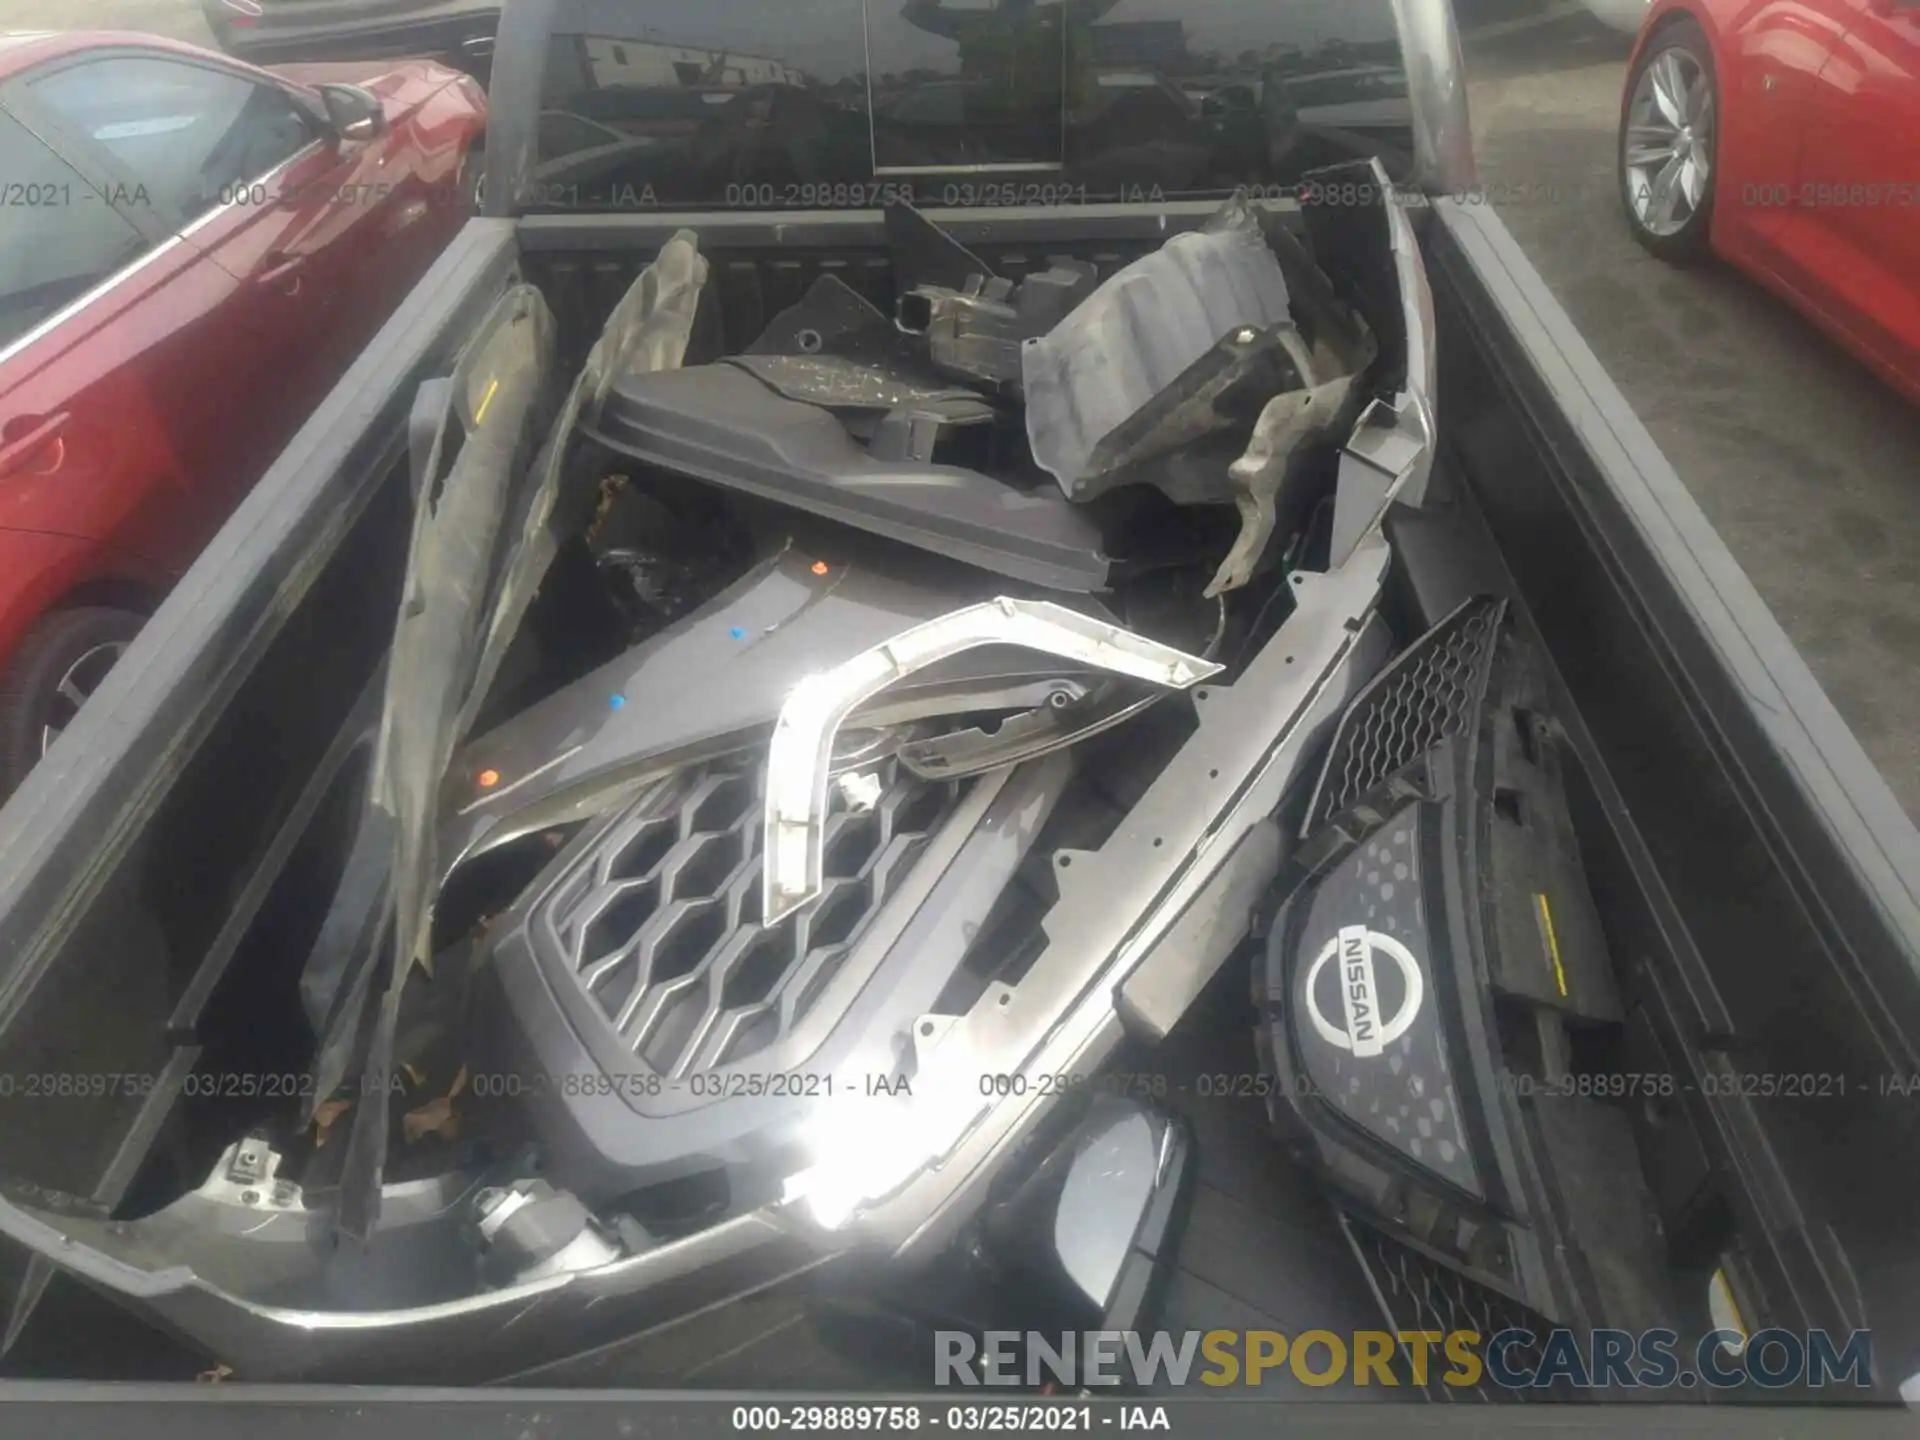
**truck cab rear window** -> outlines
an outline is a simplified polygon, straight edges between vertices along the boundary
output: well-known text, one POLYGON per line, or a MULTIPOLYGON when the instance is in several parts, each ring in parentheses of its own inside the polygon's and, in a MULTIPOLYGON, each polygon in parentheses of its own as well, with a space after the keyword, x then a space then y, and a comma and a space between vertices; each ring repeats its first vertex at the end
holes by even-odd
POLYGON ((518 200, 528 211, 865 208, 904 198, 921 207, 1149 202, 1218 198, 1241 188, 1282 199, 1307 169, 1377 155, 1397 178, 1411 165, 1410 106, 1389 0, 780 0, 717 0, 697 7, 562 0, 545 72, 535 167, 518 200))

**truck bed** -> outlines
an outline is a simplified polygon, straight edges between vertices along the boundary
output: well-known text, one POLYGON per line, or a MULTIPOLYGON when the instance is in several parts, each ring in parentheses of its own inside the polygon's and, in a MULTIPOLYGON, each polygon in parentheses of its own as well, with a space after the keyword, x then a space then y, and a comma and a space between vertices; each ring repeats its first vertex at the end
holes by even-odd
MULTIPOLYGON (((1920 1311, 1887 1260, 1910 1228, 1910 1202, 1884 1159, 1920 1151, 1920 1109, 1872 1093, 1871 1076, 1920 1072, 1920 838, 1495 217, 1442 202, 1423 221, 1439 319, 1443 493, 1454 503, 1436 517, 1400 517, 1396 542, 1418 560, 1402 582, 1435 595, 1490 585, 1509 594, 1551 657, 1587 782, 1574 807, 1635 1014, 1628 1065, 1679 1072, 1847 1069, 1864 1083, 1830 1105, 1696 1096, 1680 1123, 1645 1131, 1641 1155, 1683 1281, 1731 1254, 1746 1268, 1773 1324, 1846 1330, 1868 1323, 1893 1351, 1920 1344, 1920 1311), (1422 524, 1451 527, 1454 541, 1422 547, 1422 524)), ((256 1071, 287 1069, 297 1002, 285 962, 337 863, 300 817, 328 813, 309 783, 378 662, 398 597, 407 493, 403 423, 416 385, 446 371, 459 338, 515 269, 543 286, 576 360, 610 305, 673 228, 695 229, 714 264, 729 342, 751 334, 823 272, 874 295, 888 285, 878 223, 855 213, 767 219, 736 215, 474 221, 155 617, 138 662, 123 665, 0 819, 0 1045, 10 1065, 175 1073, 214 1061, 256 1071)), ((1405 1323, 1480 1299, 1431 1285, 1417 1258, 1358 1245, 1268 1137, 1260 1103, 1201 1096, 1195 1075, 1255 1072, 1242 969, 1234 964, 1152 1063, 1195 1133, 1200 1173, 1160 1319, 1167 1328, 1371 1328, 1381 1303, 1405 1323)), ((512 1377, 522 1385, 923 1383, 926 1350, 854 1361, 816 1324, 825 1277, 802 1276, 656 1333, 512 1377)), ((126 1214, 205 1171, 207 1142, 234 1119, 122 1095, 75 1103, 58 1124, 17 1104, 0 1112, 0 1170, 93 1213, 126 1214)), ((1063 250, 1111 269, 1159 241, 1163 217, 1116 207, 943 216, 958 236, 1011 276, 1063 250)), ((97 1374, 102 1355, 61 1344, 48 1264, 5 1241, 3 1299, 42 1375, 97 1374)))

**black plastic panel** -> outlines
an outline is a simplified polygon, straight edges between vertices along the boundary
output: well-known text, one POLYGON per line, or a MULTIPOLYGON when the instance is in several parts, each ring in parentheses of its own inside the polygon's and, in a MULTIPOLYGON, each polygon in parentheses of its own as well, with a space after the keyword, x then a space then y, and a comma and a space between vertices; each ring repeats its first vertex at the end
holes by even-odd
POLYGON ((1648 1325, 1672 1319, 1651 1200, 1640 1177, 1625 1106, 1595 1101, 1578 1031, 1619 1020, 1611 962, 1588 889, 1560 777, 1564 744, 1552 722, 1529 647, 1513 630, 1498 599, 1466 599, 1354 702, 1329 752, 1320 793, 1351 798, 1303 840, 1269 944, 1263 984, 1267 1050, 1282 1080, 1274 1107, 1282 1134, 1316 1161, 1337 1195, 1383 1229, 1485 1278, 1561 1324, 1648 1325))
POLYGON ((797 508, 1038 585, 1083 593, 1105 587, 1108 568, 1098 527, 1049 484, 1028 492, 972 469, 903 459, 882 460, 857 443, 833 411, 782 397, 742 368, 715 365, 617 377, 593 433, 609 447, 642 462, 797 508))
MULTIPOLYGON (((1474 1333, 1486 1340, 1506 1330, 1517 1329, 1544 1336, 1551 1327, 1533 1312, 1508 1297, 1465 1276, 1448 1264, 1368 1223, 1343 1215, 1339 1221, 1353 1254, 1365 1274, 1389 1329, 1395 1332, 1474 1333)), ((1512 1389, 1500 1387, 1483 1375, 1479 1384, 1469 1387, 1449 1385, 1441 1378, 1446 1368, 1437 1352, 1427 1351, 1426 1382, 1419 1384, 1417 1364, 1406 1347, 1398 1354, 1406 1383, 1414 1385, 1431 1401, 1466 1403, 1519 1402, 1569 1398, 1556 1388, 1512 1389)), ((1510 1366, 1530 1374, 1541 1361, 1538 1347, 1515 1342, 1506 1351, 1510 1366)))
POLYGON ((1342 717, 1323 776, 1302 829, 1308 834, 1409 766, 1423 759, 1441 740, 1461 734, 1473 719, 1476 704, 1483 692, 1503 607, 1495 599, 1468 601, 1391 664, 1342 717))

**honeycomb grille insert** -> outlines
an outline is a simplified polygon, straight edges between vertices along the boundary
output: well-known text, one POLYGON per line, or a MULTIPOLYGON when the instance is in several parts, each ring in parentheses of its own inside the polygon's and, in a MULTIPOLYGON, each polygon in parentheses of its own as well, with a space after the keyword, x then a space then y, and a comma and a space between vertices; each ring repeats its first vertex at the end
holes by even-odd
MULTIPOLYGON (((1543 1339, 1552 1327, 1527 1307, 1469 1278, 1366 1223, 1343 1213, 1339 1220, 1379 1302, 1389 1328, 1395 1331, 1472 1332, 1481 1336, 1481 1345, 1503 1330, 1521 1330, 1543 1339)), ((1440 1379, 1449 1367, 1436 1347, 1428 1353, 1427 1383, 1420 1387, 1430 1400, 1461 1402, 1512 1402, 1570 1398, 1558 1383, 1544 1388, 1509 1389, 1484 1374, 1475 1386, 1447 1385, 1440 1379)), ((1504 1347, 1512 1368, 1531 1374, 1543 1359, 1539 1343, 1514 1342, 1504 1347)), ((1402 1383, 1411 1384, 1415 1376, 1406 1353, 1401 1352, 1402 1383)))
POLYGON ((853 811, 836 790, 825 831, 825 886, 816 899, 771 927, 760 923, 763 766, 690 768, 660 791, 645 795, 610 825, 561 880, 535 920, 544 943, 553 946, 624 1045, 651 1071, 669 1079, 725 1069, 768 1049, 801 1022, 959 798, 957 784, 921 781, 890 760, 877 767, 882 792, 870 810, 853 811))
POLYGON ((1342 718, 1308 816, 1308 833, 1422 758, 1444 739, 1461 734, 1471 722, 1484 691, 1506 602, 1496 599, 1472 599, 1415 642, 1369 685, 1342 718))

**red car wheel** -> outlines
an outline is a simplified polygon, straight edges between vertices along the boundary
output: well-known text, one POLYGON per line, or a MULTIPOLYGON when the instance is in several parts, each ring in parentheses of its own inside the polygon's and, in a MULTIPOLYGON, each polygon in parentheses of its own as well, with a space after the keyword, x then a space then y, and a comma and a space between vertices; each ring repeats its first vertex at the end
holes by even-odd
POLYGON ((101 607, 88 607, 56 612, 43 618, 26 637, 0 681, 0 797, 11 792, 75 716, 144 624, 144 617, 132 611, 101 607))
POLYGON ((1636 240, 1652 253, 1671 262, 1695 259, 1707 251, 1714 197, 1718 99, 1716 74, 1709 39, 1697 23, 1683 18, 1653 35, 1627 79, 1619 139, 1619 172, 1623 203, 1636 240))

